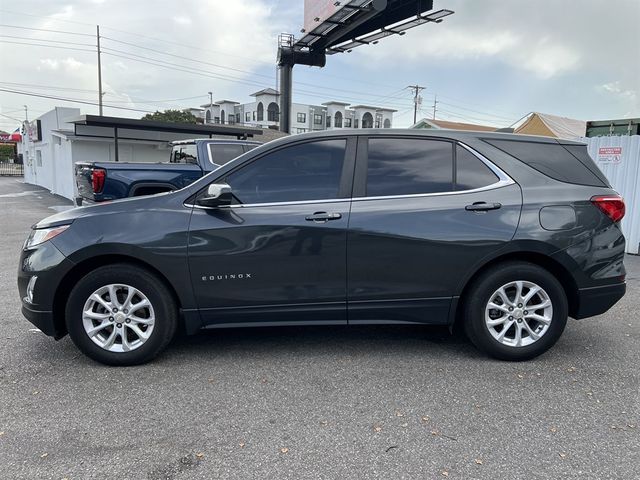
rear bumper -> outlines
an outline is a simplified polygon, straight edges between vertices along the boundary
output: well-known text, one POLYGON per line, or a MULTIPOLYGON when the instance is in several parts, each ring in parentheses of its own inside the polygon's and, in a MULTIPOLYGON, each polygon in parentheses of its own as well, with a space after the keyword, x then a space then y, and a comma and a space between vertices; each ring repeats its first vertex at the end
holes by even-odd
POLYGON ((608 310, 623 297, 626 291, 626 282, 616 284, 603 286, 578 289, 578 310, 574 318, 579 319, 590 317, 604 313, 608 310))

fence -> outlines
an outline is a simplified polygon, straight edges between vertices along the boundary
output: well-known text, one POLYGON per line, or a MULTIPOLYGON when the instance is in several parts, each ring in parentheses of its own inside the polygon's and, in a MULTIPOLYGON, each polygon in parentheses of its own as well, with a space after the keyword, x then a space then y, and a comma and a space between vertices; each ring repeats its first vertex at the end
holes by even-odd
POLYGON ((0 176, 23 176, 24 172, 24 168, 23 164, 8 163, 4 163, 0 162, 0 176))
POLYGON ((610 136, 582 138, 588 145, 589 153, 616 190, 623 196, 626 206, 626 214, 622 222, 622 230, 626 238, 626 253, 639 254, 640 244, 640 135, 631 136, 610 136))

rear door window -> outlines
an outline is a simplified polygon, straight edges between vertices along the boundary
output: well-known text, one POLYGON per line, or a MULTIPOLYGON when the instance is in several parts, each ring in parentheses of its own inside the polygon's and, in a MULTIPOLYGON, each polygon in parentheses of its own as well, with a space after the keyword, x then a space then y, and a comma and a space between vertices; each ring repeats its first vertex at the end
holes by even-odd
POLYGON ((547 176, 556 180, 568 183, 595 186, 606 186, 606 183, 562 145, 555 143, 545 143, 515 140, 507 140, 485 139, 486 142, 514 157, 547 176))
POLYGON ((197 158, 197 148, 195 144, 179 144, 173 146, 170 161, 171 163, 196 164, 198 163, 197 158))
POLYGON ((240 144, 219 144, 211 143, 208 145, 209 151, 209 157, 212 164, 219 165, 223 165, 244 153, 244 145, 240 144))
POLYGON ((456 169, 455 190, 459 191, 476 189, 488 186, 499 181, 499 179, 495 173, 477 157, 465 148, 458 146, 456 148, 456 169))
POLYGON ((368 159, 366 189, 366 196, 388 196, 448 192, 453 190, 453 146, 451 142, 427 139, 387 138, 370 138, 368 142, 368 159))

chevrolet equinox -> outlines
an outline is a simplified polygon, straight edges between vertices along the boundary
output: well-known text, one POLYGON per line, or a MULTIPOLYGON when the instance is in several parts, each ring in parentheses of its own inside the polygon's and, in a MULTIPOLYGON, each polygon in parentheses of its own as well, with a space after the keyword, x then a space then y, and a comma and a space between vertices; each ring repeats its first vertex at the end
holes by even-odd
POLYGON ((496 359, 527 360, 547 351, 561 336, 569 316, 577 320, 607 312, 625 293, 624 240, 619 223, 625 212, 624 203, 589 156, 585 144, 540 137, 474 132, 358 129, 294 135, 257 147, 179 191, 74 209, 48 217, 34 226, 21 253, 18 280, 23 315, 43 332, 58 339, 68 333, 77 347, 92 359, 115 366, 144 363, 162 352, 179 328, 189 334, 204 328, 289 325, 415 324, 461 326, 475 346, 496 359))

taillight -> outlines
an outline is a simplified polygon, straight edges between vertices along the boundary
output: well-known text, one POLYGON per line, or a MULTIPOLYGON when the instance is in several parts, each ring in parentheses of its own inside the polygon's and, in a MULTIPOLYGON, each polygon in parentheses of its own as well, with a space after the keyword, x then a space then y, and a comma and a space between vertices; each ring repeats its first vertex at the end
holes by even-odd
POLYGON ((106 171, 102 169, 94 169, 91 174, 92 188, 94 193, 101 193, 103 189, 106 175, 106 171))
POLYGON ((605 195, 603 196, 595 196, 591 198, 591 202, 610 218, 614 223, 619 221, 625 216, 625 206, 623 198, 618 195, 605 195))

